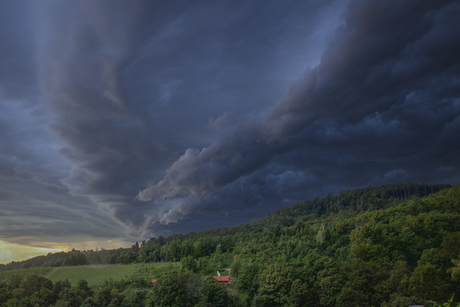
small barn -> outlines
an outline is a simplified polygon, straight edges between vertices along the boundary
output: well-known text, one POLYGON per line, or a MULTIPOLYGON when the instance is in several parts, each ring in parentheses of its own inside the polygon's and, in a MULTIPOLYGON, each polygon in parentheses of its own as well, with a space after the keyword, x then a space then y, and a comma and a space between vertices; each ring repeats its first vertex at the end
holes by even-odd
POLYGON ((230 281, 230 276, 213 276, 213 278, 217 280, 219 283, 224 284, 228 284, 230 281))

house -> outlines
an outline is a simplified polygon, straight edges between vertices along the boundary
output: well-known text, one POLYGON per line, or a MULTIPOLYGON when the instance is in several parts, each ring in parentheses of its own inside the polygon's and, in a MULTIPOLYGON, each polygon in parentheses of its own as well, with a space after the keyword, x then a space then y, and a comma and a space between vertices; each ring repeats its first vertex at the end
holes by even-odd
POLYGON ((213 278, 217 280, 219 283, 224 284, 228 284, 230 281, 230 276, 213 276, 213 278))
POLYGON ((152 279, 151 283, 154 284, 156 283, 157 279, 152 279))

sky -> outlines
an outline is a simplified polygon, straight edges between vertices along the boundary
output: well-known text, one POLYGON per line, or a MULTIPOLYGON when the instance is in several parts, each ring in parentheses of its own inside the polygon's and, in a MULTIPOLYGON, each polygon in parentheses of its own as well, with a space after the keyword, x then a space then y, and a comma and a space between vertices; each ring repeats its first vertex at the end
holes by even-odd
POLYGON ((396 183, 460 183, 460 3, 456 1, 409 0, 203 1, 115 1, 20 0, 0 2, 0 264, 58 250, 127 247, 148 237, 239 225, 263 218, 270 213, 304 200, 362 187, 396 183))

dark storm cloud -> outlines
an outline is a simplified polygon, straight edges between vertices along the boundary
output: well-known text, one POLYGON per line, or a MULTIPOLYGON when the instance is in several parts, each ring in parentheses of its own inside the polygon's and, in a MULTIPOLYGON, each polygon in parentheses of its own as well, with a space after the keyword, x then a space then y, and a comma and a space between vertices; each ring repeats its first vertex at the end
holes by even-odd
POLYGON ((234 133, 203 149, 190 149, 168 168, 164 177, 139 193, 139 200, 154 202, 153 221, 168 223, 200 213, 241 211, 260 205, 267 211, 272 210, 285 199, 292 203, 308 196, 314 196, 323 186, 336 191, 340 188, 352 188, 369 184, 415 181, 457 181, 459 145, 454 141, 459 132, 460 111, 459 98, 459 44, 460 26, 454 21, 460 10, 459 4, 445 2, 395 2, 353 1, 346 12, 345 25, 337 29, 334 39, 324 53, 318 66, 305 72, 303 76, 289 86, 280 100, 257 118, 241 123, 234 133), (255 197, 249 201, 244 200, 251 196, 255 197))
MULTIPOLYGON (((214 129, 225 130, 247 116, 241 114, 259 112, 266 106, 268 97, 278 94, 287 83, 267 88, 265 82, 279 82, 279 73, 285 78, 301 71, 292 60, 301 58, 304 51, 288 52, 293 59, 286 56, 286 47, 306 48, 309 42, 315 42, 315 47, 309 49, 317 56, 309 56, 303 65, 316 65, 324 42, 314 41, 328 38, 328 33, 315 33, 315 26, 324 31, 327 26, 315 22, 322 16, 334 23, 343 5, 329 6, 329 2, 301 4, 296 11, 275 2, 261 8, 251 4, 217 3, 185 4, 172 6, 148 2, 120 3, 116 6, 88 1, 76 3, 53 2, 40 10, 39 77, 44 97, 53 115, 51 129, 65 145, 58 151, 72 167, 70 175, 60 181, 69 189, 71 195, 87 196, 101 209, 136 235, 142 234, 151 219, 152 204, 138 201, 135 197, 153 177, 160 178, 170 163, 190 146, 204 146, 217 137, 214 129), (304 14, 311 16, 311 20, 303 21, 304 14), (306 36, 302 39, 297 39, 297 32, 306 36)), ((231 175, 227 175, 223 182, 231 182, 231 175)), ((187 202, 201 201, 190 196, 187 202)))
POLYGON ((50 237, 65 224, 64 236, 77 232, 80 236, 133 238, 235 225, 257 219, 279 208, 333 191, 394 182, 438 182, 459 183, 459 166, 460 98, 459 24, 456 20, 460 7, 455 1, 308 1, 287 3, 278 1, 250 2, 162 2, 44 1, 39 6, 19 2, 1 22, 2 51, 0 85, 3 112, 0 116, 0 203, 4 212, 0 229, 2 237, 30 239, 31 228, 42 236, 50 237))
POLYGON ((1 44, 0 53, 0 99, 7 99, 30 98, 31 95, 37 95, 38 91, 36 84, 35 66, 33 57, 35 53, 34 38, 32 32, 33 23, 32 20, 33 16, 32 11, 25 1, 8 1, 0 4, 0 40, 1 44))
POLYGON ((70 242, 118 238, 126 235, 124 229, 96 207, 93 201, 85 196, 79 197, 69 197, 69 191, 61 180, 69 174, 72 166, 65 162, 58 152, 62 144, 49 130, 47 126, 51 116, 39 93, 37 55, 39 48, 37 44, 38 40, 36 8, 32 3, 24 1, 13 1, 0 4, 0 157, 0 240, 22 244, 44 245, 40 242, 70 242))
POLYGON ((30 101, 26 103, 2 101, 0 120, 1 127, 0 132, 1 145, 0 160, 0 202, 1 208, 0 221, 0 240, 26 244, 33 242, 38 245, 37 238, 42 241, 55 242, 57 233, 70 239, 84 234, 88 237, 112 238, 114 233, 123 236, 123 231, 117 230, 117 224, 96 210, 93 203, 84 197, 77 197, 69 198, 68 191, 60 180, 67 175, 70 169, 57 153, 58 148, 62 145, 55 142, 46 128, 39 125, 43 118, 42 112, 36 112, 40 107, 34 105, 30 101))

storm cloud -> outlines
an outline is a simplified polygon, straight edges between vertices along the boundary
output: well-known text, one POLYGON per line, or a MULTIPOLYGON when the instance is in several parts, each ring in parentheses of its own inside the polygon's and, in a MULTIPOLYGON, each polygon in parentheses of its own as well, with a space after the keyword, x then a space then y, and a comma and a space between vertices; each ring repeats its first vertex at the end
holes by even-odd
POLYGON ((460 13, 460 5, 454 1, 364 1, 164 2, 45 1, 40 3, 16 2, 2 9, 0 76, 0 207, 0 240, 27 243, 46 236, 46 242, 81 241, 85 238, 131 240, 240 224, 264 217, 271 212, 303 200, 347 189, 398 182, 459 183, 460 155, 460 25, 456 20, 460 13))

